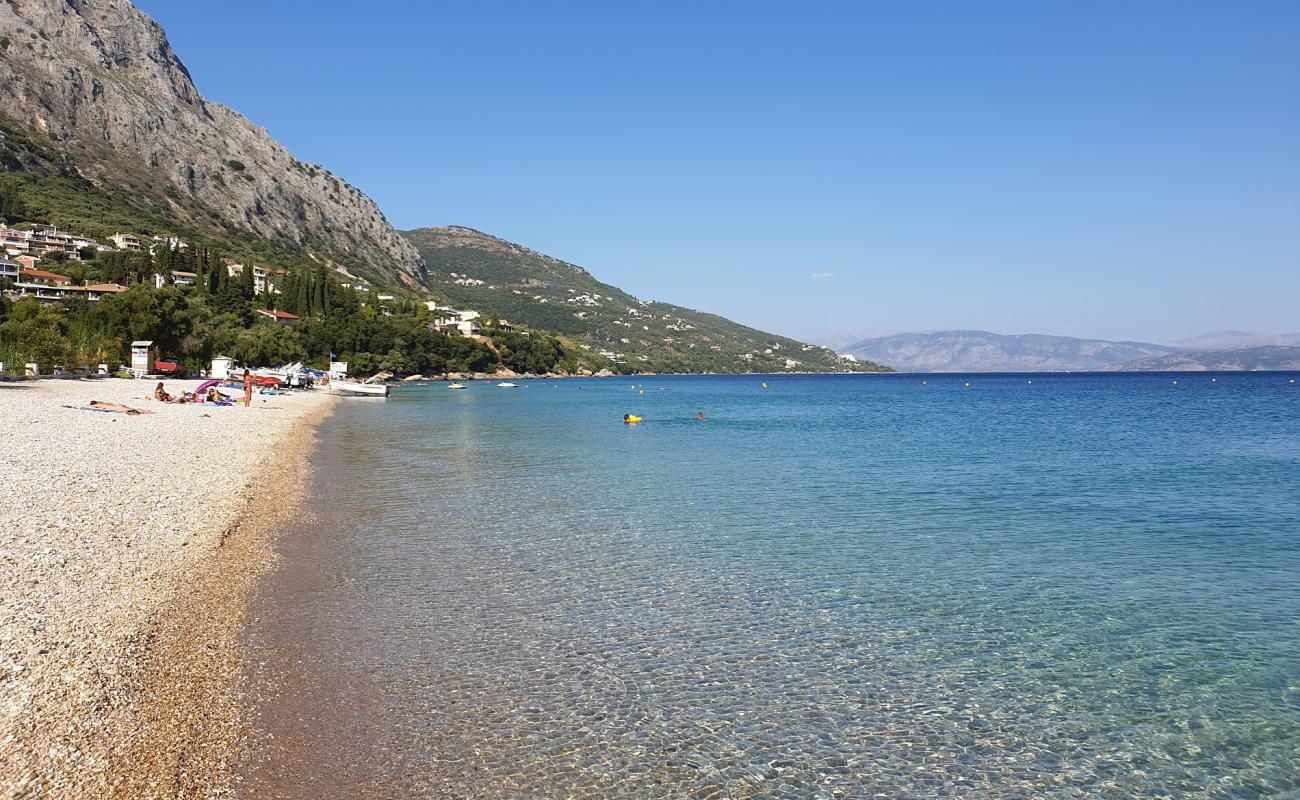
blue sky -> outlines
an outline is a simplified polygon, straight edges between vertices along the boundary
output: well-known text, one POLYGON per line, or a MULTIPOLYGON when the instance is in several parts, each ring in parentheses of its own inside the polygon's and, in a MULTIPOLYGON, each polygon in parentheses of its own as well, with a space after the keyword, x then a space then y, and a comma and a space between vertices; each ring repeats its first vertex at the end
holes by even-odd
POLYGON ((396 226, 469 225, 583 265, 598 277, 646 298, 672 301, 794 336, 948 328, 1163 340, 1225 327, 1275 333, 1300 328, 1300 2, 808 2, 338 2, 138 0, 164 27, 202 92, 266 127, 300 158, 324 164, 375 198, 396 226))

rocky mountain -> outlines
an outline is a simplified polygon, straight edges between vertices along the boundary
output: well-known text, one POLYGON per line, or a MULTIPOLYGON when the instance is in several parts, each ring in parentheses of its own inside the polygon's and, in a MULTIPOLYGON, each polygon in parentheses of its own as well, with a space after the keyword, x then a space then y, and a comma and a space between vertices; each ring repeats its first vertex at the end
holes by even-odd
POLYGON ((1281 371, 1300 370, 1300 346, 1267 345, 1258 347, 1220 350, 1186 351, 1162 356, 1140 359, 1107 368, 1116 371, 1281 371))
MULTIPOLYGON (((372 200, 322 167, 300 162, 263 129, 233 110, 204 100, 158 24, 125 0, 5 0, 0 6, 0 124, 39 137, 66 157, 66 169, 187 228, 203 232, 246 231, 268 241, 305 249, 312 258, 382 282, 419 287, 424 267, 416 250, 395 231, 372 200)), ((23 160, 9 156, 5 169, 23 170, 23 160)))
POLYGON ((1125 341, 1113 341, 1033 334, 1003 335, 980 331, 958 330, 908 333, 866 339, 846 347, 843 351, 862 359, 885 363, 901 371, 918 372, 983 372, 1080 371, 1096 370, 1145 357, 1160 356, 1176 352, 1178 348, 1159 344, 1125 341))
POLYGON ((580 347, 596 353, 605 352, 616 361, 634 369, 657 372, 698 371, 735 372, 880 371, 878 364, 848 362, 830 349, 759 331, 717 316, 662 302, 646 302, 599 280, 578 266, 469 228, 452 226, 416 229, 405 233, 428 264, 428 286, 457 305, 488 311, 512 322, 561 333, 580 347))

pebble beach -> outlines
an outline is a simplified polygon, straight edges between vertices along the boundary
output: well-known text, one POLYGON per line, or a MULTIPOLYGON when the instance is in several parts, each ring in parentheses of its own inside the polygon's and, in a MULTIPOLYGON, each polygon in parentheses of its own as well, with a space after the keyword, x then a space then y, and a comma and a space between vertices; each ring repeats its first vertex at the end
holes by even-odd
MULTIPOLYGON (((314 426, 329 413, 331 399, 324 391, 255 397, 253 406, 167 405, 146 398, 155 382, 99 379, 0 382, 0 414, 6 422, 0 453, 0 656, 0 797, 208 797, 229 795, 243 721, 236 686, 241 660, 237 639, 249 588, 273 558, 268 533, 294 510, 308 466, 314 426), (152 413, 137 415, 84 410, 90 400, 124 404, 152 413)), ((166 381, 168 392, 192 391, 200 381, 166 381)))

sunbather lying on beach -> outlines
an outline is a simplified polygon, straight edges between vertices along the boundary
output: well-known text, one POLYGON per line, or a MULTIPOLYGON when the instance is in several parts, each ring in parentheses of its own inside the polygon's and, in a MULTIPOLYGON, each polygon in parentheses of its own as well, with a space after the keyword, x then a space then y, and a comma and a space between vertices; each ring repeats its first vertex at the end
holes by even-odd
POLYGON ((91 400, 84 408, 90 410, 109 412, 123 413, 133 415, 149 414, 153 412, 147 410, 139 409, 120 404, 91 400))

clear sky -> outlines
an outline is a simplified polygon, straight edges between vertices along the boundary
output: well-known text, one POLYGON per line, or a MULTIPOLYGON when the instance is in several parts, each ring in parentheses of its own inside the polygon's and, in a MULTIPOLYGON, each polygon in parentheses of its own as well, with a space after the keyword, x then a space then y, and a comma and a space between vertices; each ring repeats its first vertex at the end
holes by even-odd
POLYGON ((1168 340, 1225 327, 1272 333, 1300 331, 1300 1, 970 2, 492 2, 138 0, 163 25, 205 96, 240 110, 304 159, 324 164, 372 196, 399 228, 462 223, 583 265, 598 277, 648 299, 668 300, 797 337, 947 328, 1168 340))

